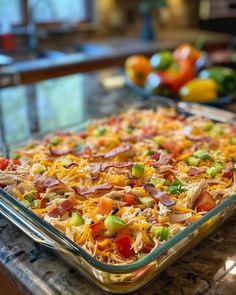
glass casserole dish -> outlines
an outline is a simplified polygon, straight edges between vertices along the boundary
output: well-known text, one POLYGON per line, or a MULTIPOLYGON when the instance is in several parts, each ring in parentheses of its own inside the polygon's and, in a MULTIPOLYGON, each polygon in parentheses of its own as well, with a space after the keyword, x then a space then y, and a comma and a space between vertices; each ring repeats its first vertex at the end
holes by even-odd
POLYGON ((142 258, 131 263, 122 265, 114 265, 101 262, 90 255, 84 250, 47 222, 39 217, 6 192, 1 189, 1 197, 0 204, 1 212, 8 218, 36 241, 55 250, 58 254, 72 265, 87 278, 105 290, 116 293, 126 293, 136 290, 150 281, 156 276, 177 257, 195 244, 217 227, 225 220, 234 213, 236 197, 232 196, 218 205, 198 220, 192 223, 172 237, 154 249, 148 254, 142 258))

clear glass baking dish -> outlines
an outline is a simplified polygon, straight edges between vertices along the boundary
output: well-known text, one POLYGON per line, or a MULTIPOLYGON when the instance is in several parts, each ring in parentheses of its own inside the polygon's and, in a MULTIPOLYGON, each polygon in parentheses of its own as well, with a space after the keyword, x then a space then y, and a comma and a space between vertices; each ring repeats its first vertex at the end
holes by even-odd
MULTIPOLYGON (((98 261, 69 239, 54 227, 39 217, 32 211, 27 208, 12 196, 0 188, 0 212, 30 237, 37 242, 51 249, 77 270, 90 281, 106 291, 120 294, 135 291, 148 283, 157 276, 178 257, 191 248, 203 238, 209 234, 227 219, 236 212, 236 195, 231 196, 205 215, 200 219, 192 223, 160 246, 152 251, 140 260, 126 265, 112 265, 103 263, 98 261)), ((86 123, 69 129, 77 130, 82 130, 86 123)), ((9 147, 6 147, 2 150, 5 154, 10 152, 9 147)), ((154 104, 148 103, 148 108, 154 104)), ((146 107, 146 104, 140 107, 146 107)))

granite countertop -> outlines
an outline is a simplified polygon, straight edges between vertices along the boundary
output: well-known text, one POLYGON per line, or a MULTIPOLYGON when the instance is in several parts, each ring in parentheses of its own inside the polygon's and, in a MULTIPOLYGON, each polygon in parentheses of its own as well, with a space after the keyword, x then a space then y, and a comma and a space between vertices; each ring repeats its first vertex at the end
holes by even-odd
MULTIPOLYGON (((119 79, 120 69, 109 70, 96 72, 84 75, 75 75, 42 82, 32 85, 7 88, 0 91, 0 120, 1 132, 4 133, 3 140, 9 144, 13 144, 17 140, 29 138, 35 132, 43 133, 51 129, 59 128, 78 123, 90 117, 97 116, 103 116, 122 109, 129 103, 136 101, 139 97, 122 84, 122 80, 119 79), (118 76, 113 86, 109 77, 118 76)), ((231 217, 231 219, 193 249, 188 252, 147 287, 133 293, 138 295, 177 294, 206 294, 210 295, 217 294, 236 294, 236 217, 231 217)), ((0 214, 0 269, 17 287, 23 294, 40 295, 83 295, 87 294, 96 295, 105 294, 97 287, 92 285, 79 274, 50 251, 34 242, 19 230, 0 214)), ((235 105, 231 104, 228 108, 235 111, 235 105)))

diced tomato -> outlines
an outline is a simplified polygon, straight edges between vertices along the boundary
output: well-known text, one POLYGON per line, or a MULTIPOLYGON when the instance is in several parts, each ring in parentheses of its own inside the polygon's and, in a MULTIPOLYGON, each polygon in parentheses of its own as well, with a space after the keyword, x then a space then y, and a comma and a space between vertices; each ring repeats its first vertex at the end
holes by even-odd
POLYGON ((142 248, 142 251, 140 251, 144 253, 148 253, 154 248, 147 244, 144 244, 142 248))
POLYGON ((75 195, 72 195, 68 198, 73 206, 77 205, 78 203, 76 198, 75 195))
POLYGON ((127 203, 128 206, 131 206, 137 204, 137 200, 136 196, 130 193, 126 193, 124 196, 123 201, 127 203))
POLYGON ((61 207, 62 208, 66 211, 71 211, 73 209, 73 205, 69 199, 65 199, 67 200, 62 201, 60 205, 61 207))
POLYGON ((232 125, 232 130, 231 130, 234 135, 236 135, 236 125, 234 125, 233 127, 232 125))
POLYGON ((205 191, 203 191, 199 196, 195 202, 194 204, 194 208, 196 208, 197 212, 205 211, 209 211, 215 207, 216 205, 215 201, 211 194, 209 192, 205 191))
POLYGON ((163 146, 167 151, 173 155, 173 157, 177 156, 179 152, 180 149, 179 148, 176 144, 177 143, 170 142, 166 142, 168 143, 163 144, 163 146))
POLYGON ((79 136, 84 139, 87 138, 88 135, 87 132, 82 131, 82 132, 79 133, 79 136))
POLYGON ((45 199, 45 198, 41 200, 40 203, 40 207, 42 208, 46 208, 48 200, 49 199, 45 199))
POLYGON ((130 230, 127 228, 123 228, 125 229, 121 229, 120 232, 119 230, 116 236, 116 238, 118 238, 125 235, 130 236, 130 230))
POLYGON ((98 221, 100 222, 90 225, 90 226, 92 233, 92 235, 94 239, 103 231, 104 231, 105 227, 104 226, 104 222, 102 221, 98 221))
POLYGON ((59 216, 60 216, 61 212, 60 208, 54 205, 51 205, 47 207, 48 211, 48 215, 51 217, 55 217, 55 218, 59 216))
POLYGON ((133 249, 131 248, 132 246, 132 240, 130 236, 128 235, 121 235, 123 236, 119 236, 115 241, 116 246, 118 251, 119 251, 120 255, 124 257, 125 258, 129 258, 135 255, 135 253, 133 249))
POLYGON ((101 197, 99 201, 98 208, 99 213, 103 215, 104 214, 108 214, 112 211, 113 207, 113 200, 110 198, 105 197, 101 197))
POLYGON ((4 158, 0 160, 0 170, 3 171, 6 169, 9 164, 9 159, 4 158))
POLYGON ((40 200, 41 198, 40 193, 38 191, 35 196, 35 199, 40 200))

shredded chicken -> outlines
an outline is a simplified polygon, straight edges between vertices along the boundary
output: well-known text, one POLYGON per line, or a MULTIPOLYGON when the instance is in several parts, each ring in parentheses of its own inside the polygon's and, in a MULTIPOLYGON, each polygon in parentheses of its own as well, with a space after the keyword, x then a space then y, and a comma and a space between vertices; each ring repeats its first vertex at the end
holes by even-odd
POLYGON ((192 208, 194 204, 194 203, 202 191, 207 188, 207 184, 205 180, 205 179, 201 179, 199 183, 191 187, 189 191, 187 193, 187 206, 188 208, 192 208))

